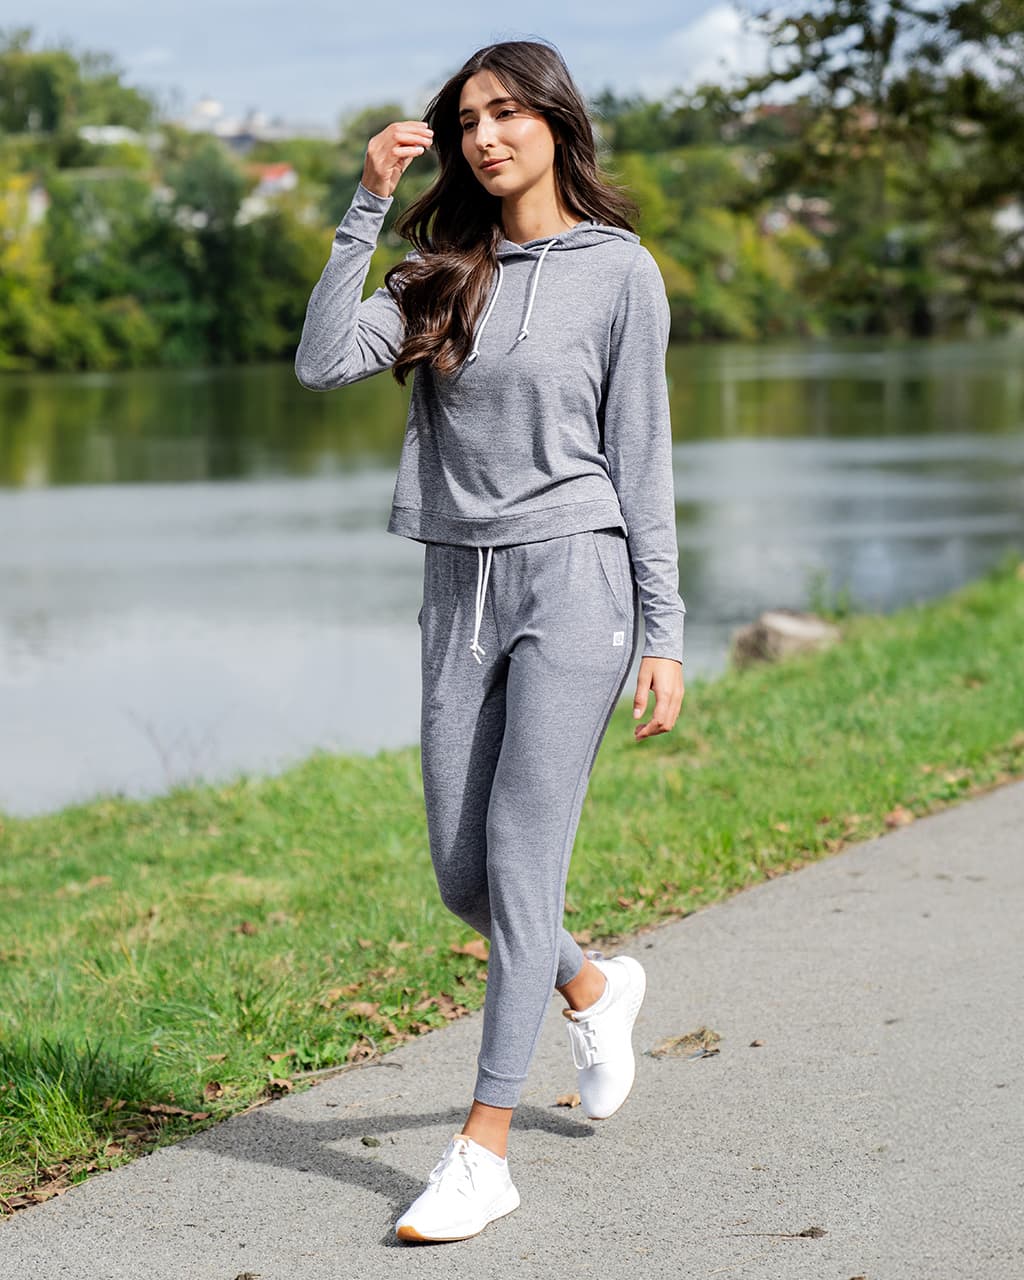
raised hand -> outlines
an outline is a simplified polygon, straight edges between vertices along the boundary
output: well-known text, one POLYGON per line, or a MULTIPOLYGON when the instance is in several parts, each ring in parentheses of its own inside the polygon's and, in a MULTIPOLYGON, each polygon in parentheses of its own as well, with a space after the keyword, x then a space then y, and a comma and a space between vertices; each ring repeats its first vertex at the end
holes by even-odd
POLYGON ((402 174, 415 157, 432 145, 433 131, 424 121, 406 120, 391 123, 371 138, 367 146, 362 182, 368 190, 382 197, 391 197, 402 174))

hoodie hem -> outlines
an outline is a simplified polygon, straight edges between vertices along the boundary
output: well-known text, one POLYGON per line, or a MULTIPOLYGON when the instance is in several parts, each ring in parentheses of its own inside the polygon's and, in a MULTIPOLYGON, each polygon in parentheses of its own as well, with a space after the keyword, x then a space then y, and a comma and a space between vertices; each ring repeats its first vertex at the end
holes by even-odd
POLYGON ((476 546, 499 546, 546 540, 555 537, 608 527, 619 527, 628 537, 628 529, 616 498, 602 498, 590 501, 570 503, 502 517, 456 517, 420 508, 393 506, 387 527, 388 532, 420 541, 476 546))

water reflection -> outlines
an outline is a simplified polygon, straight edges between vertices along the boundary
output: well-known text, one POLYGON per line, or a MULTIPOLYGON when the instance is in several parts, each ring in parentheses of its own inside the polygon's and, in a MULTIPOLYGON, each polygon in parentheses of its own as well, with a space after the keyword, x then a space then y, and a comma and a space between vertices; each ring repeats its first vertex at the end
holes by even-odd
MULTIPOLYGON (((299 388, 289 365, 245 369, 0 379, 0 626, 0 810, 29 815, 105 791, 150 795, 176 782, 273 770, 316 749, 369 751, 418 739, 421 545, 385 532, 408 394, 385 375, 330 394, 299 388)), ((768 606, 804 606, 812 575, 823 570, 833 591, 847 587, 858 605, 882 611, 942 593, 985 570, 1008 546, 1024 547, 1024 376, 1020 343, 675 347, 670 353, 682 593, 687 605, 687 673, 720 671, 732 629, 768 606)))

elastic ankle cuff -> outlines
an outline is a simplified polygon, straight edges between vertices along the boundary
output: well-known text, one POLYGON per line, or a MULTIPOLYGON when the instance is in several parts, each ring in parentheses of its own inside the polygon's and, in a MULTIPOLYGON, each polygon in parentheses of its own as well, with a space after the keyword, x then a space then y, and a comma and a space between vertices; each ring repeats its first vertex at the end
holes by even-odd
POLYGON ((499 1075, 479 1065, 474 1094, 474 1099, 486 1105, 504 1108, 511 1108, 517 1105, 526 1077, 514 1077, 499 1075))

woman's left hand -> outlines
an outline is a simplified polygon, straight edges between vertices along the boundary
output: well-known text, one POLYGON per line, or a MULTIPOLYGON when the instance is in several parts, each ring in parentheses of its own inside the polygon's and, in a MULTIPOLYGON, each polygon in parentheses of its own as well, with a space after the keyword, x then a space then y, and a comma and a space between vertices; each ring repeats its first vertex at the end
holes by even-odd
POLYGON ((674 659, 646 656, 641 659, 633 708, 634 718, 638 719, 645 713, 651 690, 655 695, 655 706, 652 718, 645 724, 637 726, 634 731, 636 740, 671 730, 678 716, 685 693, 682 663, 674 659))

